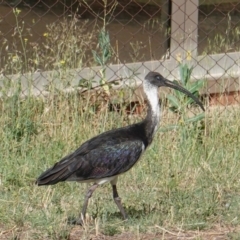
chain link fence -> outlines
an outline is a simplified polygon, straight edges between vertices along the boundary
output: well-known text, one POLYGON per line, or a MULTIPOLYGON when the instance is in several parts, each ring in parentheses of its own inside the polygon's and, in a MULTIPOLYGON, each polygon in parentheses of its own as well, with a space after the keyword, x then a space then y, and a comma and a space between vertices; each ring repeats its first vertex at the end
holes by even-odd
POLYGON ((25 95, 30 92, 36 96, 47 95, 52 84, 65 91, 80 89, 84 91, 100 86, 106 93, 111 88, 119 89, 125 86, 139 85, 148 71, 157 71, 170 79, 179 79, 179 64, 186 64, 193 67, 192 80, 206 79, 207 86, 202 90, 202 94, 207 96, 208 104, 219 104, 223 106, 240 102, 239 91, 240 23, 240 2, 236 0, 136 0, 132 1, 122 0, 37 0, 6 0, 1 2, 0 9, 0 47, 1 85, 2 93, 8 89, 10 83, 21 82, 21 94, 25 95))

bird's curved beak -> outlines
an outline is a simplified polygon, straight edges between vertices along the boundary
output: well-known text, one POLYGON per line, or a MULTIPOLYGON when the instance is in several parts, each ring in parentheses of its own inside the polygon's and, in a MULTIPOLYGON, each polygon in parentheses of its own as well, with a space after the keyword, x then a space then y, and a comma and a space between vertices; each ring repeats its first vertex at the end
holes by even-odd
POLYGON ((164 79, 164 84, 161 86, 163 86, 175 89, 185 94, 190 97, 200 106, 203 111, 205 111, 203 104, 199 101, 199 99, 187 90, 181 86, 167 79, 164 79))

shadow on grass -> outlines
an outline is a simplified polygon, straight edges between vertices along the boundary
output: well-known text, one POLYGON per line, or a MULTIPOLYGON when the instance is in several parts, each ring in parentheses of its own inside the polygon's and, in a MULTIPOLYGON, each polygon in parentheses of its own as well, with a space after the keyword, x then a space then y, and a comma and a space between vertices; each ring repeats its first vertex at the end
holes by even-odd
MULTIPOLYGON (((128 207, 126 210, 128 218, 126 221, 126 222, 131 221, 133 221, 146 217, 146 215, 151 215, 151 213, 150 213, 144 209, 139 210, 133 207, 128 207)), ((112 222, 116 220, 125 221, 122 216, 121 213, 116 211, 117 212, 106 212, 105 216, 104 216, 101 214, 93 214, 92 217, 93 219, 101 217, 99 218, 102 218, 103 217, 107 219, 107 221, 112 222)), ((67 218, 67 224, 72 225, 82 225, 82 222, 79 221, 79 217, 77 217, 72 215, 67 218)))

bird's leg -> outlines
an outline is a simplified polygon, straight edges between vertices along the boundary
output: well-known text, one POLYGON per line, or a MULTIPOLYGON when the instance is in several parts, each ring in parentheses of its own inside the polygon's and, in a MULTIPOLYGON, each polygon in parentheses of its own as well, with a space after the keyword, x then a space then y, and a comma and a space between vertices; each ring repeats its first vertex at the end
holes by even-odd
POLYGON ((88 206, 89 197, 90 199, 92 195, 95 190, 99 185, 96 183, 94 183, 88 190, 85 196, 85 198, 81 213, 80 214, 79 218, 76 222, 76 224, 83 225, 86 215, 86 211, 88 206))
POLYGON ((122 215, 124 220, 128 219, 127 218, 127 215, 122 205, 121 200, 121 199, 118 194, 116 184, 112 184, 113 196, 114 200, 120 211, 122 215))

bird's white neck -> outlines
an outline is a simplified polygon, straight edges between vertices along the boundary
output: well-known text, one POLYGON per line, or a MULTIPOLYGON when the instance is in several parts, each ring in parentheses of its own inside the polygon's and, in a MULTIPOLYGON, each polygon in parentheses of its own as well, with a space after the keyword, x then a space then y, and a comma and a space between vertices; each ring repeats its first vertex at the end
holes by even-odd
POLYGON ((151 141, 158 127, 160 119, 160 108, 158 94, 158 87, 154 86, 149 83, 145 81, 143 84, 144 91, 146 95, 148 103, 148 109, 147 116, 145 120, 146 125, 146 129, 149 139, 150 137, 150 141, 151 141))

